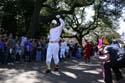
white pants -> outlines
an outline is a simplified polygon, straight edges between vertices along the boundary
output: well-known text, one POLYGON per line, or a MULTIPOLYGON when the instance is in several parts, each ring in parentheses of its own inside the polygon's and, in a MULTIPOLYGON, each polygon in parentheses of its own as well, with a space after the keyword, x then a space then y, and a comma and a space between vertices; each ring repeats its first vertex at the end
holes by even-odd
POLYGON ((63 48, 61 48, 60 53, 60 58, 65 58, 65 49, 63 48))
POLYGON ((59 44, 57 43, 50 43, 48 44, 47 53, 46 60, 46 64, 50 64, 53 57, 54 60, 54 63, 57 64, 59 63, 59 58, 58 54, 59 50, 59 44))

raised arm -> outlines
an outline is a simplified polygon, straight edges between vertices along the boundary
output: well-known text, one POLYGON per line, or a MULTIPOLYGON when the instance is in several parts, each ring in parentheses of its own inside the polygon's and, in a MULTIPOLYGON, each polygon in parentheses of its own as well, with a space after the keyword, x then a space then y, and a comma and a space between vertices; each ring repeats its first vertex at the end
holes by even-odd
POLYGON ((60 16, 60 15, 55 16, 59 19, 60 23, 61 24, 58 26, 63 27, 65 26, 65 22, 64 21, 60 16))

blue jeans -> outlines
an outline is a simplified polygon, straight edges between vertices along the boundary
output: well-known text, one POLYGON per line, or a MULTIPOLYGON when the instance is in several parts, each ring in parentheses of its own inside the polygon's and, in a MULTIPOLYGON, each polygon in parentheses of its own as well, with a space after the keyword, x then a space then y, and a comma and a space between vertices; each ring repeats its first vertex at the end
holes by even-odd
POLYGON ((41 51, 36 51, 36 61, 41 61, 41 57, 42 53, 41 51))

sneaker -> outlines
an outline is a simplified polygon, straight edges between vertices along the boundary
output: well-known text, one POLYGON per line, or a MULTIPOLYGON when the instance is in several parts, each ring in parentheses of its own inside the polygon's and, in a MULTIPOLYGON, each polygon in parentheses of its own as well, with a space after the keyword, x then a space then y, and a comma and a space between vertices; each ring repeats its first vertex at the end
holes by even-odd
POLYGON ((58 71, 60 67, 58 66, 60 65, 55 65, 55 67, 54 71, 58 71))
POLYGON ((59 71, 59 68, 55 68, 54 71, 59 71))
POLYGON ((52 70, 48 69, 44 72, 46 73, 50 73, 51 71, 52 70))
POLYGON ((122 77, 121 79, 117 80, 116 83, 124 83, 125 81, 122 77))
POLYGON ((115 82, 118 83, 124 83, 125 81, 125 80, 121 79, 121 80, 115 82))
POLYGON ((123 79, 123 76, 120 76, 115 79, 118 81, 119 81, 123 79))

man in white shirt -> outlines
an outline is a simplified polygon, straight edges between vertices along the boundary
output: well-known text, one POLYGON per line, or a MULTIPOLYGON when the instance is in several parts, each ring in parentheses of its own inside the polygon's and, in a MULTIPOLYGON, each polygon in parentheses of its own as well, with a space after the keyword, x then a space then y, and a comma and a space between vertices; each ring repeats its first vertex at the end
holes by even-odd
POLYGON ((49 41, 47 51, 46 60, 47 68, 46 73, 52 72, 51 71, 51 67, 50 66, 52 58, 54 59, 55 67, 55 71, 58 71, 59 67, 59 58, 58 54, 59 50, 59 43, 61 34, 65 24, 63 20, 60 16, 61 15, 57 15, 56 18, 58 18, 60 23, 60 25, 57 25, 57 21, 56 20, 52 20, 52 28, 50 30, 50 34, 48 38, 49 38, 49 41))

